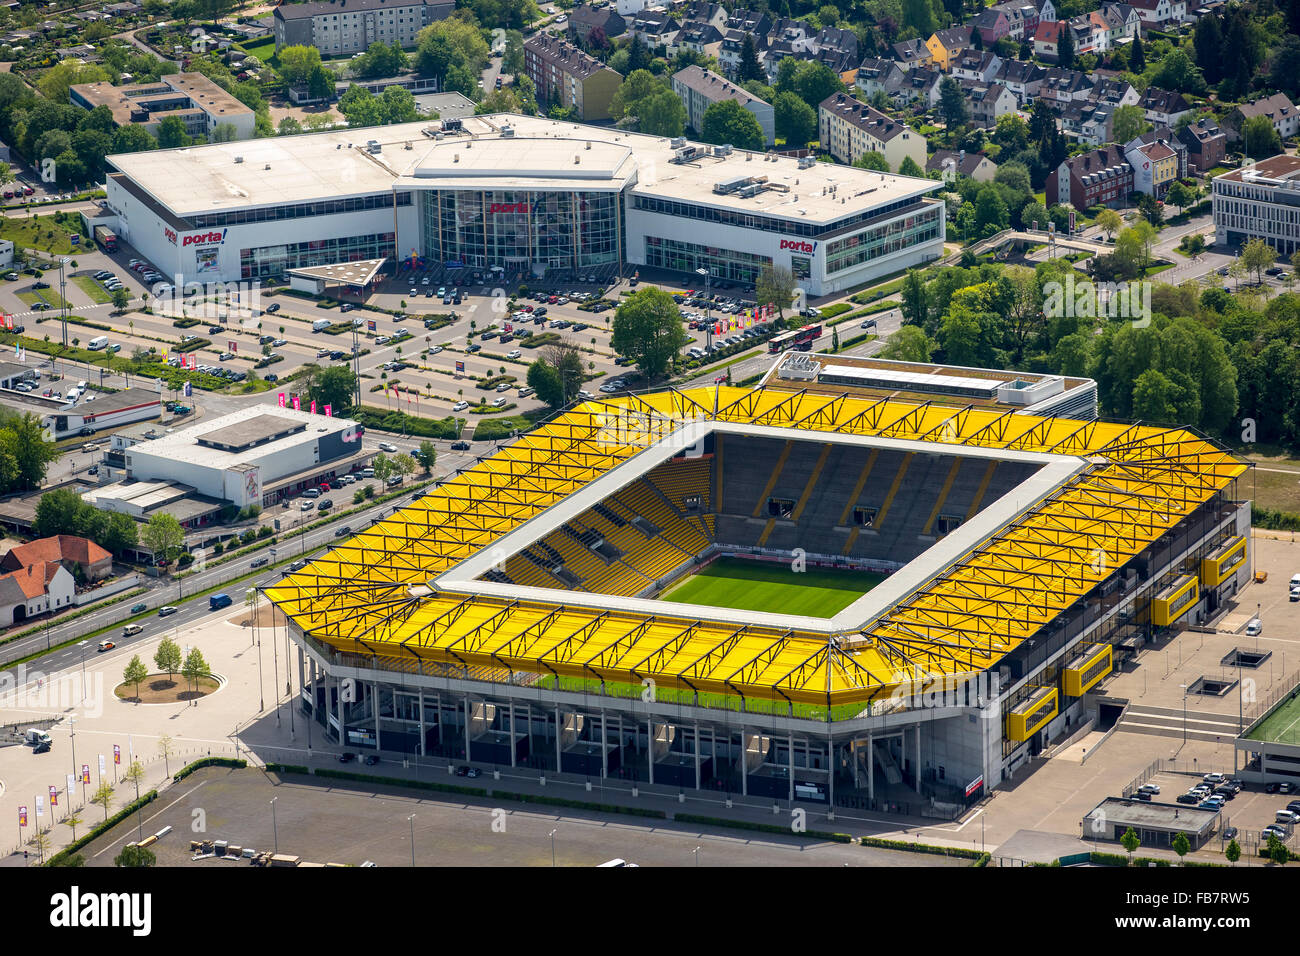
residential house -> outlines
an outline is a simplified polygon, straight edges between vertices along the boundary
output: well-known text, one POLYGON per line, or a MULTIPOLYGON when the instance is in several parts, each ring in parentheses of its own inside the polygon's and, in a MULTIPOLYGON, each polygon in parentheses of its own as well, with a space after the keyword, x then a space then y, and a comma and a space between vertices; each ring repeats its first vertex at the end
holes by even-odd
POLYGON ((980 11, 970 22, 970 26, 979 33, 982 45, 987 48, 991 48, 999 39, 1009 36, 1011 32, 1011 26, 1007 11, 996 7, 992 7, 980 11))
POLYGON ((813 59, 831 69, 847 85, 851 86, 855 83, 859 62, 859 58, 856 52, 836 49, 832 47, 826 47, 818 50, 814 55, 813 59))
POLYGON ((1242 130, 1247 119, 1259 116, 1267 117, 1283 140, 1295 136, 1300 130, 1300 117, 1295 106, 1284 93, 1279 93, 1236 107, 1223 121, 1230 141, 1235 142, 1242 140, 1242 130))
POLYGON ((717 55, 719 63, 723 70, 730 75, 735 75, 740 65, 746 36, 750 36, 753 40, 755 53, 760 55, 760 60, 764 44, 762 39, 752 34, 728 28, 724 33, 717 55))
POLYGON ((1151 195, 1158 199, 1162 198, 1178 177, 1178 160, 1176 151, 1166 142, 1157 141, 1148 143, 1141 143, 1125 149, 1125 158, 1134 171, 1133 187, 1135 191, 1151 195))
POLYGON ((57 563, 67 568, 75 577, 79 573, 86 582, 94 582, 110 576, 112 572, 112 556, 108 551, 96 543, 84 537, 73 535, 61 534, 38 539, 13 547, 0 558, 0 570, 13 571, 44 562, 57 563))
POLYGON ((573 7, 569 12, 568 31, 573 38, 585 45, 593 29, 599 29, 607 39, 612 39, 623 34, 626 28, 626 21, 611 6, 596 8, 586 4, 573 7))
POLYGON ((1033 51, 1035 56, 1050 62, 1056 62, 1058 58, 1058 44, 1061 31, 1067 28, 1067 24, 1062 21, 1049 20, 1051 21, 1040 21, 1033 35, 1033 51))
POLYGON ((998 83, 985 84, 967 80, 959 80, 969 105, 972 127, 979 129, 993 129, 1000 117, 1016 111, 1018 103, 1014 93, 998 83))
POLYGON ((919 69, 913 69, 907 73, 904 91, 904 102, 920 101, 928 109, 932 109, 939 103, 941 96, 941 85, 945 75, 935 68, 928 67, 919 69))
POLYGON ((763 131, 764 143, 769 146, 774 144, 774 116, 773 107, 720 75, 692 64, 672 76, 672 87, 686 108, 688 125, 698 132, 702 130, 703 118, 709 106, 725 100, 734 100, 754 115, 763 131))
POLYGON ((1062 133, 1067 137, 1087 146, 1099 146, 1110 142, 1113 137, 1113 107, 1088 101, 1079 102, 1073 101, 1060 106, 1058 125, 1062 133))
POLYGON ((950 183, 954 181, 957 175, 963 175, 979 182, 991 182, 997 171, 997 164, 981 153, 963 150, 958 151, 939 149, 928 158, 925 168, 927 172, 940 172, 945 181, 950 183))
POLYGON ((537 33, 524 42, 525 72, 536 88, 536 98, 540 105, 554 102, 576 111, 580 120, 584 122, 609 119, 612 99, 622 81, 622 76, 599 61, 565 41, 546 33, 537 33))
POLYGON ((37 615, 69 607, 74 603, 75 583, 73 575, 58 562, 39 561, 33 564, 0 575, 0 626, 7 627, 27 620, 37 615))
POLYGON ((910 158, 922 169, 926 161, 926 139, 903 123, 880 112, 845 93, 836 93, 819 104, 819 138, 821 145, 839 162, 850 164, 864 154, 873 151, 882 154, 892 170, 897 171, 905 158, 910 158))
POLYGON ((1039 90, 1039 96, 1050 101, 1055 105, 1063 105, 1072 101, 1086 100, 1094 84, 1091 78, 1078 70, 1059 67, 1052 67, 1047 69, 1039 90))
POLYGON ((1007 18, 1008 29, 1007 36, 1019 44, 1027 36, 1032 38, 1040 18, 1039 11, 1037 7, 1022 0, 1013 0, 1013 2, 998 4, 988 9, 999 11, 1007 18))
POLYGON ((1142 22, 1144 29, 1159 29, 1167 25, 1179 23, 1186 18, 1187 6, 1185 0, 1130 0, 1130 5, 1136 9, 1142 22))
POLYGON ((727 26, 729 16, 726 10, 719 4, 708 2, 704 0, 690 0, 685 9, 681 14, 683 26, 686 22, 708 23, 721 33, 727 26))
POLYGON ((1056 170, 1049 172, 1046 184, 1047 206, 1057 203, 1069 205, 1082 212, 1095 205, 1122 205, 1133 191, 1134 176, 1132 167, 1127 161, 1120 146, 1110 144, 1089 152, 1070 157, 1061 163, 1056 170))
POLYGON ((1121 79, 1110 77, 1104 77, 1095 80, 1093 87, 1087 94, 1087 101, 1100 105, 1106 105, 1114 108, 1139 105, 1141 101, 1141 96, 1135 87, 1121 79))
POLYGON ((1179 92, 1162 90, 1154 87, 1149 87, 1140 99, 1139 104, 1142 108, 1146 119, 1158 126, 1175 126, 1182 117, 1193 113, 1193 107, 1179 92))
POLYGON ((1118 45, 1129 41, 1140 34, 1142 21, 1137 9, 1127 3, 1104 3, 1100 12, 1106 23, 1109 31, 1109 46, 1112 50, 1118 45))
POLYGON ((980 50, 969 49, 964 51, 953 61, 951 71, 955 78, 966 79, 985 84, 992 82, 1002 67, 1004 61, 990 50, 980 50))
POLYGON ((757 41, 764 40, 768 35, 772 27, 772 22, 767 13, 763 11, 740 8, 733 10, 724 25, 724 32, 732 30, 753 35, 757 41))
POLYGON ((1187 148, 1187 165, 1190 172, 1201 175, 1221 164, 1226 157, 1227 136, 1214 122, 1212 118, 1201 117, 1177 131, 1175 135, 1187 148))
POLYGON ((937 31, 926 41, 926 45, 936 66, 944 72, 949 72, 952 63, 960 53, 971 46, 971 29, 965 25, 937 31))
POLYGON ((1176 162, 1175 178, 1186 178, 1189 174, 1189 156, 1187 146, 1177 135, 1173 129, 1167 126, 1159 126, 1136 137, 1128 143, 1123 144, 1126 153, 1140 146, 1156 143, 1163 143, 1175 152, 1176 162))
POLYGON ((672 46, 681 27, 679 22, 665 11, 656 9, 643 9, 627 20, 627 32, 630 37, 637 37, 649 48, 656 49, 662 46, 672 46))
POLYGON ((895 61, 899 63, 902 68, 907 69, 930 66, 934 64, 934 58, 925 41, 918 38, 895 43, 892 48, 895 61))
POLYGON ((904 101, 908 98, 904 95, 907 72, 895 61, 877 57, 865 59, 859 66, 855 83, 869 101, 877 92, 881 92, 894 101, 904 101))
POLYGON ((1025 106, 1038 97, 1048 72, 1047 68, 1032 62, 1012 59, 1005 60, 993 80, 1008 88, 1016 95, 1021 106, 1025 106))
POLYGON ((713 56, 719 52, 723 36, 715 26, 708 22, 688 20, 683 22, 673 45, 672 53, 684 48, 702 54, 713 56))

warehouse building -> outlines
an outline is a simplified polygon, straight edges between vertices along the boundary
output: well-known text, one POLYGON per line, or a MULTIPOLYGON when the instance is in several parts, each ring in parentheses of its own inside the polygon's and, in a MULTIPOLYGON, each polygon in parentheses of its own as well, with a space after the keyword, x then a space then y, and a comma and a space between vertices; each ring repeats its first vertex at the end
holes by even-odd
POLYGON ((185 281, 261 279, 301 268, 397 256, 411 250, 451 268, 497 269, 540 276, 552 271, 612 271, 644 265, 681 272, 695 282, 694 271, 707 267, 716 278, 752 284, 765 265, 784 266, 813 297, 839 291, 940 258, 943 251, 945 205, 930 196, 942 183, 822 163, 533 117, 496 115, 465 118, 449 129, 416 122, 367 130, 368 144, 347 130, 171 151, 153 151, 112 156, 106 202, 117 231, 164 273, 185 281))

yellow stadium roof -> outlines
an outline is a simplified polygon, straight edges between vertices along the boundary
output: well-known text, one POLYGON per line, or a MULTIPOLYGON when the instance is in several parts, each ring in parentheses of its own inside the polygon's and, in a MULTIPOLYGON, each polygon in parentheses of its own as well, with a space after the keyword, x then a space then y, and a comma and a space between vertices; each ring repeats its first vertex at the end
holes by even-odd
POLYGON ((314 640, 396 670, 416 671, 440 663, 496 674, 539 674, 676 688, 694 692, 826 705, 853 704, 885 697, 915 674, 962 676, 986 670, 1245 471, 1246 463, 1189 430, 1022 415, 1014 412, 766 389, 714 386, 584 402, 266 590, 268 597, 314 640), (838 632, 745 625, 710 618, 708 607, 670 616, 574 605, 558 588, 552 601, 476 593, 471 586, 444 589, 433 580, 672 432, 724 422, 935 443, 935 452, 956 452, 960 446, 1075 456, 1087 460, 1085 467, 882 614, 838 632))

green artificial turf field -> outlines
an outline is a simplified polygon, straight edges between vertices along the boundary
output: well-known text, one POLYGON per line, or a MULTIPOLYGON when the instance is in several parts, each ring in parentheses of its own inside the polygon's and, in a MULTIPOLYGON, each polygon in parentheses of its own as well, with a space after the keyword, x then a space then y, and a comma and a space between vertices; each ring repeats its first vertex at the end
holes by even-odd
POLYGON ((1247 736, 1251 739, 1269 742, 1290 743, 1300 742, 1300 695, 1296 695, 1276 709, 1270 716, 1251 732, 1247 736))
POLYGON ((660 596, 662 600, 690 604, 829 618, 875 587, 885 576, 869 572, 812 568, 799 572, 793 571, 788 565, 722 557, 660 596))

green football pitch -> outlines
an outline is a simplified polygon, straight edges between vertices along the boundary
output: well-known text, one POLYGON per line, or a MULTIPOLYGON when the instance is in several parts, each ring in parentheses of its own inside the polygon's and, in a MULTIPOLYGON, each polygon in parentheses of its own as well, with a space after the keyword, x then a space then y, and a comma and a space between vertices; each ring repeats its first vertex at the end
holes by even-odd
POLYGON ((785 564, 720 557, 702 570, 660 595, 661 600, 690 604, 827 618, 831 617, 876 586, 886 576, 869 572, 812 568, 797 573, 785 564))
POLYGON ((1297 694, 1281 705, 1247 736, 1251 739, 1269 742, 1286 743, 1300 743, 1300 694, 1297 694))

